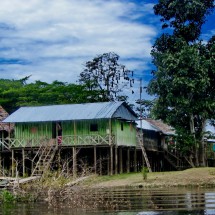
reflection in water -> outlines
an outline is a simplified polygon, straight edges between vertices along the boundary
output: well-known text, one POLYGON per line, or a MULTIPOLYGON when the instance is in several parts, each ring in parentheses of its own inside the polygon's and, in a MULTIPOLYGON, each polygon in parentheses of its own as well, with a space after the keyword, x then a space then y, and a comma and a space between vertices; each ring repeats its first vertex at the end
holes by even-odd
POLYGON ((181 188, 161 189, 149 189, 145 190, 141 188, 121 188, 116 189, 102 189, 92 190, 89 192, 93 193, 92 198, 88 201, 98 201, 98 199, 103 199, 96 209, 88 210, 78 209, 70 207, 67 204, 59 206, 48 206, 47 203, 13 204, 6 204, 0 205, 0 214, 7 215, 17 214, 18 215, 67 215, 91 215, 95 214, 100 215, 104 214, 109 215, 164 215, 185 215, 215 215, 215 189, 206 190, 200 189, 193 189, 189 190, 181 188))

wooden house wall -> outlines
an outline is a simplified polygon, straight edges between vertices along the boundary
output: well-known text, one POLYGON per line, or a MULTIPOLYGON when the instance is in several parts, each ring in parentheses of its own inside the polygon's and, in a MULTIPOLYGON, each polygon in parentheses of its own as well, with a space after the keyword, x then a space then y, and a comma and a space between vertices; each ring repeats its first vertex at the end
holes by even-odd
POLYGON ((70 121, 66 121, 62 122, 62 132, 63 136, 66 135, 91 135, 96 134, 105 135, 107 134, 108 124, 108 120, 104 120, 100 119, 98 120, 84 120, 70 121), (90 131, 90 125, 92 124, 97 124, 98 127, 98 131, 90 131))
POLYGON ((50 122, 41 123, 37 122, 39 123, 16 123, 15 128, 15 138, 20 139, 33 139, 48 138, 52 138, 52 123, 50 122))
POLYGON ((158 149, 161 144, 161 138, 158 132, 150 130, 147 130, 143 129, 143 137, 144 145, 147 150, 158 150, 158 149))
POLYGON ((134 124, 129 122, 116 120, 115 122, 116 128, 116 139, 117 145, 131 146, 135 146, 137 145, 136 136, 136 128, 134 124))
MULTIPOLYGON (((100 119, 96 120, 86 120, 68 121, 64 121, 60 123, 62 130, 62 137, 77 135, 76 136, 99 135, 104 137, 108 140, 108 136, 110 132, 113 137, 114 135, 114 144, 128 146, 136 146, 136 130, 135 125, 129 122, 116 120, 117 119, 108 120, 110 119, 100 119), (97 124, 98 131, 91 131, 90 126, 93 124, 97 124), (111 125, 111 132, 109 126, 111 125), (123 125, 123 130, 122 128, 123 125)), ((33 139, 39 139, 46 138, 50 139, 56 137, 56 131, 54 136, 53 133, 55 130, 55 124, 51 122, 38 122, 34 123, 16 123, 15 130, 15 139, 27 139, 25 140, 33 139)), ((71 145, 75 144, 74 141, 67 139, 67 144, 71 145)))

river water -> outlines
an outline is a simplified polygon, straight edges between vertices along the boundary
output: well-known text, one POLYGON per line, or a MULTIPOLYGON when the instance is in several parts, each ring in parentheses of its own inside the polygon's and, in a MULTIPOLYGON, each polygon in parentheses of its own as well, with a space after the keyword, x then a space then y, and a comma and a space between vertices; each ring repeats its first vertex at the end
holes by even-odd
POLYGON ((21 203, 11 204, 4 204, 0 205, 0 214, 7 215, 90 215, 94 214, 99 215, 162 215, 171 215, 215 215, 215 188, 205 189, 200 188, 196 189, 179 188, 159 189, 144 189, 139 187, 137 188, 129 188, 105 189, 93 190, 91 191, 96 198, 89 199, 89 205, 93 205, 93 201, 97 201, 96 207, 88 207, 84 209, 79 208, 69 207, 68 204, 59 206, 46 203, 29 203, 25 204, 21 203), (100 203, 98 196, 102 196, 102 200, 100 203))

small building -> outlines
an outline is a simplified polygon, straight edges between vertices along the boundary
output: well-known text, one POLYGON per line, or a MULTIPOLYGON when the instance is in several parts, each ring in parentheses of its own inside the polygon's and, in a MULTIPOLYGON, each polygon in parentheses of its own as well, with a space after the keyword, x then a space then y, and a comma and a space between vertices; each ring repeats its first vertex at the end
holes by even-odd
MULTIPOLYGON (((0 108, 0 140, 3 141, 8 137, 10 133, 11 134, 13 132, 14 124, 12 123, 13 124, 8 123, 4 123, 3 120, 5 120, 9 115, 6 111, 1 105, 0 108)), ((2 141, 1 148, 2 151, 5 147, 7 147, 5 144, 4 146, 2 141)))
POLYGON ((165 123, 161 120, 148 119, 145 119, 137 121, 137 126, 140 131, 142 129, 144 146, 148 156, 153 171, 166 171, 174 169, 177 169, 175 164, 172 163, 168 158, 169 155, 170 157, 170 152, 167 150, 169 147, 174 145, 174 140, 175 132, 173 128, 165 123), (168 152, 168 156, 167 155, 168 152))
POLYGON ((171 141, 174 136, 175 136, 175 132, 173 128, 165 123, 161 120, 147 119, 143 119, 141 123, 141 121, 137 121, 137 126, 139 129, 142 128, 143 134, 144 145, 146 150, 151 151, 159 151, 165 149, 167 149, 168 145, 172 143, 171 141))
MULTIPOLYGON (((77 169, 77 156, 82 157, 82 162, 92 164, 95 172, 97 172, 97 164, 99 159, 106 157, 107 159, 106 169, 111 175, 114 170, 116 174, 119 168, 120 172, 122 172, 124 168, 130 169, 135 168, 134 165, 136 157, 136 149, 137 145, 136 136, 136 128, 135 121, 137 117, 134 111, 124 102, 102 102, 100 103, 68 104, 64 105, 56 105, 32 107, 22 107, 16 111, 4 120, 5 123, 15 123, 14 136, 9 138, 9 144, 14 156, 16 151, 22 150, 23 159, 25 159, 25 154, 29 156, 37 152, 34 150, 40 149, 41 145, 57 145, 61 152, 60 156, 68 159, 69 156, 73 158, 73 174, 77 169), (133 164, 130 163, 130 158, 133 158, 133 164), (127 167, 123 167, 126 162, 127 167), (126 149, 125 154, 123 151, 126 149)), ((25 171, 25 167, 23 167, 23 175, 25 171)), ((102 171, 102 167, 100 165, 100 172, 102 171)))

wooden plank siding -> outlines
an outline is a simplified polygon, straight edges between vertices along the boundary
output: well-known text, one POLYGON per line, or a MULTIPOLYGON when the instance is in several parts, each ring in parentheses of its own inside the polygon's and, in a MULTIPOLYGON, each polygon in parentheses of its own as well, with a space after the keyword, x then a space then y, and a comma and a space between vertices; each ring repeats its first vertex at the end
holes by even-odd
POLYGON ((124 121, 115 120, 116 130, 115 129, 116 139, 117 145, 122 146, 135 146, 137 145, 136 136, 136 128, 134 124, 130 122, 124 121))
POLYGON ((122 121, 117 119, 111 119, 111 124, 109 119, 94 119, 92 120, 79 120, 73 121, 51 122, 20 123, 16 123, 15 128, 15 138, 10 138, 10 143, 8 144, 12 147, 34 147, 38 146, 42 143, 49 142, 50 139, 56 139, 56 143, 63 145, 61 146, 86 145, 110 145, 110 144, 122 146, 136 146, 136 129, 134 124, 126 121, 122 121), (58 133, 58 128, 59 124, 61 128, 61 134, 58 133), (60 143, 58 140, 60 137, 60 143))

